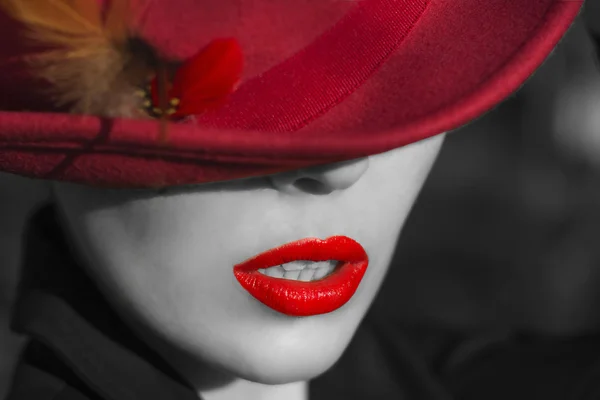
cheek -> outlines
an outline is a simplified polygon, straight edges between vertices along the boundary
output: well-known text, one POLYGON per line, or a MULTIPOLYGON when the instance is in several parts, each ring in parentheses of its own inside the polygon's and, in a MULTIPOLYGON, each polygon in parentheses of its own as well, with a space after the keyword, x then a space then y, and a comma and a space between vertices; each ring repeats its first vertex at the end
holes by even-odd
POLYGON ((369 170, 351 187, 332 196, 310 196, 284 198, 272 190, 186 194, 177 198, 148 200, 82 213, 76 228, 89 262, 109 299, 128 320, 135 321, 143 338, 162 337, 197 360, 209 361, 239 376, 265 383, 280 383, 311 378, 331 366, 343 352, 379 289, 395 247, 398 234, 430 168, 441 143, 440 138, 372 157, 369 170), (269 248, 307 236, 327 237, 338 234, 347 235, 359 241, 366 248, 370 261, 369 268, 357 292, 347 305, 333 313, 307 318, 288 318, 260 305, 241 288, 232 273, 233 265, 269 248))
POLYGON ((357 213, 370 235, 364 239, 373 250, 370 254, 370 260, 379 267, 371 269, 372 280, 365 282, 366 290, 370 296, 374 296, 379 288, 392 258, 398 237, 435 161, 443 143, 444 134, 422 142, 383 154, 372 162, 369 172, 373 177, 364 181, 365 186, 361 191, 369 196, 362 203, 362 211, 357 213))
POLYGON ((363 186, 359 189, 365 198, 361 203, 368 218, 364 218, 371 224, 382 227, 396 227, 393 229, 399 229, 408 215, 420 192, 441 148, 445 135, 440 135, 430 139, 373 157, 367 178, 362 182, 358 183, 363 186))

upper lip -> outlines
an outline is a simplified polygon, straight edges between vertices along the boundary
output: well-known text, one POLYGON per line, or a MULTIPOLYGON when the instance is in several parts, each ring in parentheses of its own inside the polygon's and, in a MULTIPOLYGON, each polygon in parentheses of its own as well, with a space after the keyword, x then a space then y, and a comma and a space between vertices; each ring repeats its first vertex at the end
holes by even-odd
POLYGON ((357 242, 349 237, 337 235, 323 240, 315 237, 310 237, 287 243, 259 254, 235 266, 235 269, 245 271, 254 271, 260 269, 279 265, 298 260, 322 261, 333 260, 352 263, 362 262, 368 259, 367 255, 363 247, 357 242))

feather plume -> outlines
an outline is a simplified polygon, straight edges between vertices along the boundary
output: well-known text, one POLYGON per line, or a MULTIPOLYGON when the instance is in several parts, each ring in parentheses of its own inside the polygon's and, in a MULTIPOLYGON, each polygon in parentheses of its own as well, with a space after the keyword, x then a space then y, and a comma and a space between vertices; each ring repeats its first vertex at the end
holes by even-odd
POLYGON ((50 83, 51 88, 49 94, 57 108, 69 107, 72 113, 97 115, 108 117, 148 118, 152 117, 159 118, 159 140, 164 143, 167 137, 167 122, 199 114, 223 104, 228 94, 235 90, 241 78, 244 60, 241 47, 235 38, 215 39, 187 61, 175 63, 161 59, 157 53, 138 36, 133 25, 131 0, 0 0, 0 8, 26 27, 26 36, 34 45, 42 45, 46 50, 29 55, 25 60, 31 68, 33 75, 50 83))
POLYGON ((148 117, 141 111, 140 98, 135 96, 136 90, 143 85, 154 68, 156 56, 140 41, 133 40, 134 34, 131 24, 131 5, 129 0, 110 0, 102 2, 95 0, 0 0, 0 6, 14 19, 26 27, 26 37, 35 45, 41 45, 45 50, 28 55, 24 60, 31 68, 33 75, 49 82, 51 86, 49 94, 59 108, 68 106, 73 113, 97 115, 111 117, 148 117))

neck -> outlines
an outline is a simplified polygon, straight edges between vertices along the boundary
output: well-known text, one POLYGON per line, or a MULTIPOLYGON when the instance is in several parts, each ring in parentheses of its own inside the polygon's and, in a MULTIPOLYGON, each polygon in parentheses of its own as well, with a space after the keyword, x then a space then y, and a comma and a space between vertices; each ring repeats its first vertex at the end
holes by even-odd
POLYGON ((309 386, 307 381, 302 381, 285 384, 275 385, 261 384, 238 378, 192 356, 187 352, 177 347, 167 343, 158 335, 154 335, 148 330, 141 327, 135 318, 128 318, 129 326, 147 343, 156 351, 164 357, 169 363, 191 387, 195 388, 202 400, 236 400, 240 399, 249 400, 309 400, 309 386))
POLYGON ((201 392, 200 394, 203 400, 235 400, 239 399, 250 400, 279 400, 283 399, 290 400, 308 400, 308 386, 307 382, 298 382, 280 385, 266 385, 239 379, 225 386, 201 392))

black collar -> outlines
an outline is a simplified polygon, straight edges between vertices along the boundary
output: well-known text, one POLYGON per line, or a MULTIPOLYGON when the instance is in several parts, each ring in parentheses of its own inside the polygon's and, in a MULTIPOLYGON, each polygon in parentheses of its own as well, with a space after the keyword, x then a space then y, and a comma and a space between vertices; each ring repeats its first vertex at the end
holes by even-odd
MULTIPOLYGON (((190 386, 151 349, 135 336, 108 305, 93 282, 75 262, 57 219, 57 213, 53 206, 46 206, 32 217, 26 236, 21 283, 12 321, 12 329, 33 338, 33 344, 46 349, 45 353, 54 353, 57 357, 50 369, 69 372, 99 398, 114 400, 148 399, 177 400, 198 400, 198 396, 190 386)), ((32 351, 30 344, 29 354, 37 353, 37 363, 49 364, 47 355, 39 358, 40 352, 32 351)), ((72 379, 66 376, 60 377, 66 380, 72 379)))

